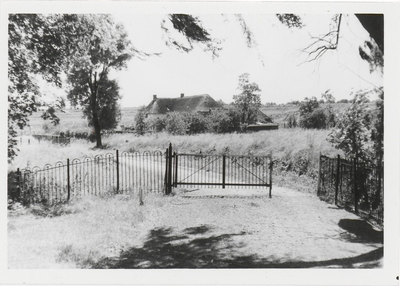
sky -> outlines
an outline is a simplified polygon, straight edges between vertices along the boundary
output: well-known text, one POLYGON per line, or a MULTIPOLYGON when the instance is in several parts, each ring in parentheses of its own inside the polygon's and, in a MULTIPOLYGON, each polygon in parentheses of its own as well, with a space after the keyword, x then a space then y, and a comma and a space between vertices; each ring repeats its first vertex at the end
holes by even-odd
MULTIPOLYGON (((250 30, 256 43, 252 48, 248 47, 239 22, 234 14, 207 14, 195 15, 202 21, 203 27, 209 31, 211 37, 221 41, 219 57, 213 58, 210 52, 205 52, 199 44, 194 44, 194 49, 187 54, 165 44, 166 37, 161 28, 161 21, 166 20, 166 27, 174 31, 165 14, 112 14, 117 23, 123 24, 132 43, 136 49, 153 55, 142 59, 133 56, 125 70, 110 73, 110 78, 114 78, 118 81, 122 98, 120 102, 122 107, 137 107, 150 104, 154 94, 158 97, 179 97, 183 92, 186 96, 204 94, 208 94, 216 100, 221 100, 226 103, 233 103, 233 96, 241 92, 237 89, 239 76, 244 73, 249 73, 251 82, 257 83, 261 90, 261 103, 273 102, 279 104, 315 96, 318 100, 327 89, 338 100, 352 98, 354 93, 360 90, 368 90, 383 86, 383 74, 379 72, 370 72, 369 64, 360 58, 358 50, 366 40, 370 40, 369 35, 353 14, 343 14, 338 49, 326 52, 318 61, 307 62, 307 54, 300 51, 315 41, 312 37, 320 36, 330 31, 330 25, 333 14, 316 14, 300 15, 304 25, 303 29, 289 28, 281 23, 274 14, 243 14, 242 16, 250 30)), ((61 95, 54 88, 47 86, 43 93, 61 95)), ((184 37, 176 31, 170 35, 184 43, 184 37)), ((377 98, 372 95, 370 99, 373 100, 377 98)))
MULTIPOLYGON (((329 89, 336 100, 352 98, 351 92, 383 86, 383 75, 378 72, 370 73, 369 64, 359 57, 358 48, 370 37, 353 14, 343 16, 338 49, 326 53, 318 61, 306 62, 306 54, 300 51, 313 42, 312 38, 329 32, 331 15, 327 14, 301 15, 304 25, 303 29, 289 28, 279 22, 274 14, 248 14, 242 15, 254 37, 257 46, 248 48, 240 25, 235 16, 227 14, 208 14, 196 15, 202 22, 204 27, 210 31, 211 37, 220 39, 222 49, 217 58, 213 59, 211 53, 203 51, 199 45, 194 44, 195 48, 189 54, 165 45, 165 36, 161 28, 161 21, 168 18, 163 14, 114 14, 115 21, 123 24, 133 45, 138 49, 147 53, 161 53, 161 56, 150 56, 143 60, 134 57, 129 63, 127 69, 112 74, 118 81, 121 87, 121 107, 134 107, 150 104, 154 93, 159 97, 178 97, 182 92, 186 95, 208 94, 215 99, 229 103, 233 101, 233 95, 241 93, 237 88, 239 76, 244 73, 250 73, 250 81, 258 84, 261 90, 261 102, 285 103, 292 100, 302 100, 306 97, 314 96, 320 99, 322 93, 329 89)), ((178 32, 174 36, 184 41, 178 32)))

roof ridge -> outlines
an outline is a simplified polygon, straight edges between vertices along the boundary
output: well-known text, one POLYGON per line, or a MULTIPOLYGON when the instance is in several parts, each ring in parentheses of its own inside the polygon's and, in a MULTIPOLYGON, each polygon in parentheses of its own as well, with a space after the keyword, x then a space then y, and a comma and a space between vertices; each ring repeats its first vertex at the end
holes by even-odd
POLYGON ((200 97, 209 96, 209 94, 201 94, 197 95, 190 95, 186 96, 186 95, 183 97, 157 97, 156 100, 161 99, 180 99, 185 98, 196 97, 200 97))

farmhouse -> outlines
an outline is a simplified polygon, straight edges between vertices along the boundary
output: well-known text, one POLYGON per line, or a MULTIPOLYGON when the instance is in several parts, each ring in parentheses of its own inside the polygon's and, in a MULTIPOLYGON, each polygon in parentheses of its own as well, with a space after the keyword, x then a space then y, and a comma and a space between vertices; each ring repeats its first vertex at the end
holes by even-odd
POLYGON ((221 108, 221 104, 220 104, 207 94, 189 96, 185 96, 183 93, 177 98, 158 98, 157 95, 153 95, 153 99, 151 103, 146 107, 147 115, 159 115, 166 114, 169 112, 176 112, 201 113, 205 114, 210 112, 214 109, 221 108))
MULTIPOLYGON (((146 112, 148 116, 164 115, 170 112, 181 112, 196 113, 207 114, 212 112, 213 110, 224 109, 222 105, 213 99, 210 95, 206 94, 199 95, 185 96, 182 92, 180 97, 174 98, 158 98, 157 95, 153 95, 153 99, 150 104, 146 108, 146 112)), ((272 123, 272 119, 259 110, 257 116, 258 124, 268 123, 272 123)))

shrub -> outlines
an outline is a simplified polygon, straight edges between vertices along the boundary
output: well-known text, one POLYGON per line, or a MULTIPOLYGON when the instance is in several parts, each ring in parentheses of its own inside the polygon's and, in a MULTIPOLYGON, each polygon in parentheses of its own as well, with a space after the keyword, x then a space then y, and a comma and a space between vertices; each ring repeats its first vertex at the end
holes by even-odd
POLYGON ((142 109, 141 107, 135 117, 135 129, 136 129, 138 134, 141 135, 143 135, 145 132, 146 128, 146 124, 145 120, 146 116, 145 109, 143 106, 142 109))
POLYGON ((289 128, 296 128, 298 124, 297 121, 297 116, 294 114, 290 114, 287 119, 286 127, 289 128))
POLYGON ((208 127, 208 119, 207 117, 197 113, 185 113, 187 114, 183 114, 184 120, 186 122, 187 126, 187 131, 189 134, 193 134, 204 133, 207 131, 208 127))
POLYGON ((306 97, 304 101, 303 101, 299 104, 299 108, 300 116, 304 116, 309 115, 315 110, 318 108, 319 108, 319 104, 316 98, 314 97, 313 97, 310 99, 306 97))
POLYGON ((240 131, 241 125, 241 116, 240 112, 238 112, 236 108, 232 108, 227 110, 221 110, 215 111, 209 115, 208 126, 208 131, 215 133, 229 133, 231 132, 240 131))
POLYGON ((150 130, 154 132, 160 132, 164 130, 165 130, 166 125, 165 120, 165 118, 155 117, 157 118, 152 118, 150 119, 146 122, 147 130, 150 130))
POLYGON ((326 118, 327 116, 326 122, 326 126, 327 128, 331 128, 335 127, 336 123, 336 115, 334 111, 333 110, 332 106, 330 104, 326 107, 325 112, 326 110, 326 118))
POLYGON ((186 134, 188 129, 188 125, 185 121, 182 114, 180 114, 177 112, 170 112, 172 113, 168 113, 165 119, 165 128, 167 132, 172 134, 175 135, 184 135, 186 134))
POLYGON ((311 113, 309 114, 303 115, 300 120, 300 125, 302 128, 311 129, 325 129, 327 126, 327 117, 323 108, 318 108, 311 113))

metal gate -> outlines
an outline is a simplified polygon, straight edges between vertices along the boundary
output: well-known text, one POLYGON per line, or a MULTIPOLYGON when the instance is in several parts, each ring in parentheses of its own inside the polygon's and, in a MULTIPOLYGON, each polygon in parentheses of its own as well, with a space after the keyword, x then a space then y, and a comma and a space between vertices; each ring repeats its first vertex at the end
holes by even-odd
POLYGON ((196 187, 200 186, 211 187, 220 187, 225 188, 230 187, 257 188, 269 188, 269 195, 271 198, 272 184, 272 158, 271 154, 264 156, 223 155, 185 154, 179 154, 176 152, 172 152, 172 146, 170 145, 166 152, 166 172, 165 176, 166 190, 167 195, 171 192, 172 187, 184 186, 187 187, 196 187))

